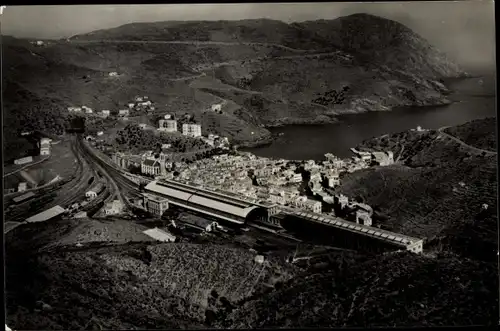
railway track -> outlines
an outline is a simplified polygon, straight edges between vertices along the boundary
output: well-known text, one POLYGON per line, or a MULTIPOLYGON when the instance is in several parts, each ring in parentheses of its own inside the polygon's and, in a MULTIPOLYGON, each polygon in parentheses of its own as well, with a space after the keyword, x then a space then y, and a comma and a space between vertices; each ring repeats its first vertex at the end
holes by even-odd
POLYGON ((128 201, 127 197, 140 197, 141 195, 138 185, 125 178, 123 172, 102 159, 93 152, 89 146, 82 147, 85 150, 85 154, 89 156, 94 162, 104 169, 104 170, 114 183, 116 185, 117 191, 116 193, 118 196, 124 203, 127 207, 131 208, 133 206, 128 201))
POLYGON ((16 207, 19 211, 9 215, 6 215, 8 221, 21 221, 42 211, 57 205, 66 206, 81 198, 89 186, 88 182, 92 175, 96 175, 96 171, 84 160, 81 146, 79 146, 76 138, 71 145, 71 151, 75 156, 77 162, 75 173, 70 180, 63 184, 49 189, 34 200, 28 201, 16 207), (45 204, 41 204, 33 208, 26 208, 26 204, 29 203, 36 205, 36 201, 41 201, 54 192, 54 191, 58 191, 57 196, 55 199, 45 204))

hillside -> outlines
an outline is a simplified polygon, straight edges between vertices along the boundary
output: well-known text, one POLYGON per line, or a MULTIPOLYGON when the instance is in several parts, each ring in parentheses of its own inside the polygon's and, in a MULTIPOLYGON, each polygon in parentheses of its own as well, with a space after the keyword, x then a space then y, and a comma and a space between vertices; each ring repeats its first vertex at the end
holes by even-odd
POLYGON ((465 146, 437 131, 418 132, 410 131, 373 139, 365 142, 358 148, 376 150, 393 150, 396 157, 401 154, 400 164, 387 167, 372 168, 346 175, 337 191, 353 196, 359 196, 375 209, 381 217, 380 222, 387 228, 410 235, 428 238, 428 248, 437 251, 450 250, 464 257, 492 261, 496 259, 498 237, 497 232, 497 156, 484 154, 474 148, 489 142, 484 148, 490 148, 495 132, 494 119, 488 118, 445 129, 472 146, 465 146), (483 203, 488 205, 488 210, 482 210, 483 203))
MULTIPOLYGON (((78 105, 86 105, 96 110, 105 109, 117 110, 137 95, 148 95, 154 102, 158 112, 189 113, 199 116, 214 102, 226 101, 239 108, 237 112, 220 117, 213 127, 214 133, 227 135, 240 145, 269 139, 269 132, 263 127, 294 123, 323 123, 336 121, 336 116, 341 114, 390 109, 397 106, 421 106, 447 103, 447 88, 437 80, 443 77, 456 77, 464 74, 456 65, 421 37, 397 22, 366 14, 357 14, 335 19, 288 24, 279 21, 265 20, 135 23, 72 37, 69 41, 49 41, 42 47, 35 46, 26 41, 13 38, 4 38, 4 104, 6 121, 16 129, 24 126, 10 117, 16 117, 20 102, 13 91, 20 89, 32 95, 22 109, 39 107, 41 113, 78 105), (229 126, 237 124, 250 129, 237 132, 229 126), (119 72, 117 77, 107 76, 112 71, 119 72)), ((14 142, 10 135, 6 142, 14 142)))
POLYGON ((88 327, 109 329, 154 328, 184 328, 204 325, 207 316, 254 294, 258 293, 278 282, 285 282, 296 274, 299 270, 279 260, 271 258, 265 268, 254 262, 255 254, 245 249, 211 244, 157 244, 140 232, 143 227, 125 222, 79 220, 47 224, 32 224, 19 227, 8 233, 6 249, 6 279, 7 323, 19 329, 84 329, 88 327), (75 247, 75 243, 84 243, 84 247, 75 247))
POLYGON ((494 265, 472 261, 462 261, 453 256, 436 259, 417 257, 408 253, 402 253, 377 257, 370 261, 353 265, 339 273, 314 274, 308 277, 293 280, 283 285, 282 289, 253 301, 248 302, 228 316, 227 320, 219 326, 229 328, 276 328, 291 327, 295 328, 342 327, 385 327, 389 326, 408 327, 433 326, 494 325, 497 321, 498 301, 497 296, 498 280, 494 265))

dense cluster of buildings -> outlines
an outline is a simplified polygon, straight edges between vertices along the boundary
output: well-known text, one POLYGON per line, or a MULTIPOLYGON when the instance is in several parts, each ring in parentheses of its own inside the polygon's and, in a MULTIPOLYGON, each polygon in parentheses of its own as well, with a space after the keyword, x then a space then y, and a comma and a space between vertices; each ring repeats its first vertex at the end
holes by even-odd
MULTIPOLYGON (((176 163, 175 168, 178 173, 175 180, 189 184, 232 193, 257 201, 266 201, 279 205, 305 210, 316 213, 324 212, 324 206, 328 207, 328 213, 336 214, 361 224, 371 225, 372 209, 368 205, 355 201, 351 201, 344 195, 330 195, 328 188, 334 188, 340 184, 340 173, 345 172, 351 172, 369 167, 375 162, 381 165, 389 165, 393 160, 392 152, 374 152, 366 153, 356 151, 358 156, 344 160, 327 153, 325 161, 318 161, 310 160, 293 162, 281 159, 275 160, 257 157, 249 153, 240 153, 236 155, 224 154, 204 159, 192 164, 176 163)), ((156 170, 155 174, 168 179, 172 179, 173 175, 156 170)), ((162 166, 161 162, 156 161, 160 170, 162 166)), ((151 162, 151 167, 156 163, 151 162)))

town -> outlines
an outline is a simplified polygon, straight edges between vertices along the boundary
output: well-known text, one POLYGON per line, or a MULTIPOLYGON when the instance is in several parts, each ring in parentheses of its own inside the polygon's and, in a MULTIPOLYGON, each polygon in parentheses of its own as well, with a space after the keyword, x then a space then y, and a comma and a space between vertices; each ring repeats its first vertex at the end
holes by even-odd
MULTIPOLYGON (((365 203, 339 193, 335 193, 335 189, 340 183, 341 173, 352 172, 374 166, 386 166, 394 163, 393 151, 379 152, 372 152, 352 150, 354 156, 349 159, 341 159, 330 153, 326 154, 324 161, 271 159, 256 156, 250 153, 238 151, 232 146, 228 138, 209 133, 202 135, 202 126, 191 118, 185 115, 178 119, 176 114, 165 114, 158 120, 157 127, 153 128, 144 123, 136 123, 141 130, 153 130, 159 135, 171 135, 187 137, 201 140, 211 152, 205 156, 188 159, 179 157, 181 153, 174 150, 171 144, 162 144, 160 151, 146 150, 139 154, 114 151, 104 145, 104 131, 98 131, 96 136, 88 135, 84 138, 95 150, 100 150, 118 167, 127 172, 134 173, 148 180, 172 180, 197 187, 223 192, 255 202, 264 201, 278 206, 338 217, 367 226, 381 226, 372 222, 373 209, 365 203)), ((96 113, 88 106, 68 107, 68 112, 84 116, 96 116, 108 119, 114 117, 118 120, 125 121, 141 112, 152 113, 155 109, 155 104, 146 96, 136 96, 133 102, 128 103, 127 108, 113 112, 105 110, 96 113)), ((76 212, 77 208, 84 206, 97 197, 104 189, 103 182, 97 182, 85 194, 86 201, 71 205, 70 209, 75 211, 75 217, 84 217, 76 212)), ((120 214, 124 208, 118 199, 107 203, 104 209, 104 215, 120 214)), ((39 143, 41 155, 50 155, 50 139, 42 138, 39 143)), ((32 157, 24 157, 13 162, 19 165, 33 162, 32 157)), ((222 112, 223 104, 213 104, 207 111, 222 112)), ((20 182, 18 192, 25 191, 28 187, 28 182, 20 182)), ((140 198, 136 203, 144 208, 144 202, 140 198)), ((32 194, 22 196, 20 200, 29 198, 32 194)), ((15 190, 11 189, 6 193, 11 193, 15 190)))

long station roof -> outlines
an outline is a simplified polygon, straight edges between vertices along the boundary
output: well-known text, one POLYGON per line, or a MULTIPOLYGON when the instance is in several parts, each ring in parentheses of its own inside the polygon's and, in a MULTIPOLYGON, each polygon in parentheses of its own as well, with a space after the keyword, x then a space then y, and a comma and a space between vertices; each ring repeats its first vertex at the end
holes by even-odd
POLYGON ((192 203, 196 205, 217 210, 222 212, 231 214, 239 217, 246 218, 252 209, 259 208, 250 203, 246 203, 229 198, 223 197, 216 193, 190 186, 173 182, 165 181, 160 182, 154 181, 145 186, 145 190, 159 194, 163 196, 170 197, 185 201, 187 203, 192 203))
POLYGON ((408 246, 421 240, 422 239, 411 237, 397 233, 351 222, 342 219, 337 217, 333 217, 314 213, 292 210, 286 210, 286 213, 304 218, 313 221, 341 228, 367 236, 401 246, 408 246))

